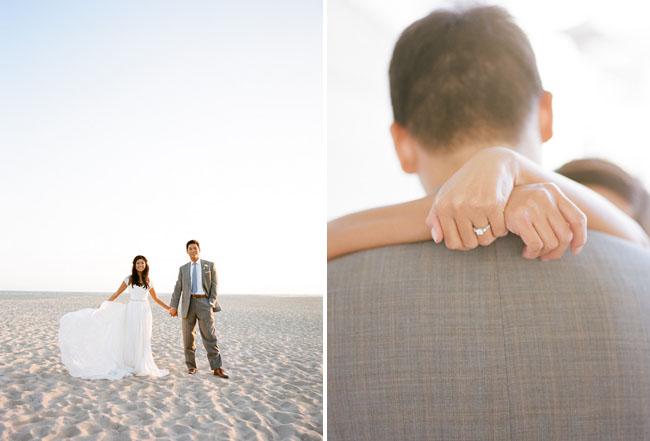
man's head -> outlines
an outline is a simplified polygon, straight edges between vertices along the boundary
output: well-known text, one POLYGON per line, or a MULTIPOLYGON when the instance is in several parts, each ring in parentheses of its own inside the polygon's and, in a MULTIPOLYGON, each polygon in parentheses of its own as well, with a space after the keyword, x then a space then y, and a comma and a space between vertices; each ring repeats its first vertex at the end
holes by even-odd
POLYGON ((186 250, 192 261, 194 261, 198 260, 200 252, 200 245, 198 241, 196 240, 191 240, 186 243, 186 250))
POLYGON ((529 144, 537 144, 550 138, 552 131, 551 96, 543 90, 533 51, 527 37, 504 9, 494 6, 483 6, 460 10, 438 10, 411 24, 401 35, 395 46, 389 70, 391 97, 395 122, 391 129, 404 171, 411 172, 418 171, 410 159, 416 152, 409 151, 415 145, 425 153, 437 155, 452 153, 457 149, 486 147, 499 145, 520 149, 526 155, 529 144))

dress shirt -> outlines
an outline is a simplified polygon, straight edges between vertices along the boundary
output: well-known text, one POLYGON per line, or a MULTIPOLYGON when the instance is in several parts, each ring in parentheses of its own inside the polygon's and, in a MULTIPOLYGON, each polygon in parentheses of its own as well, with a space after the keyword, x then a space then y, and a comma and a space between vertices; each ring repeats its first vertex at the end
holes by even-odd
MULTIPOLYGON (((193 294, 207 294, 204 289, 203 287, 202 280, 202 274, 201 259, 199 259, 196 263, 197 267, 196 269, 198 278, 197 283, 197 288, 198 288, 196 293, 190 293, 193 294)), ((193 266, 194 266, 194 262, 190 261, 190 288, 192 285, 192 279, 194 275, 194 271, 193 266)))

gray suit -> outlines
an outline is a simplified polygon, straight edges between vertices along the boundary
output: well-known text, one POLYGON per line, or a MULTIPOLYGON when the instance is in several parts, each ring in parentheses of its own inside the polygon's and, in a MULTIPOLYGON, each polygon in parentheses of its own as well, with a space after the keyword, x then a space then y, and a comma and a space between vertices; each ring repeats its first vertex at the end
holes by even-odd
POLYGON ((550 262, 528 261, 521 257, 521 241, 513 235, 499 240, 494 245, 469 252, 453 252, 429 242, 381 248, 345 256, 328 264, 328 440, 650 440, 650 252, 604 234, 590 232, 589 242, 581 255, 550 262))
POLYGON ((171 299, 170 306, 178 310, 178 302, 182 299, 180 313, 182 320, 182 327, 186 365, 190 368, 196 368, 195 353, 196 348, 195 339, 195 327, 198 320, 202 340, 212 369, 220 368, 222 363, 217 341, 214 312, 222 310, 217 299, 217 278, 214 263, 201 259, 201 278, 203 288, 209 298, 191 298, 191 283, 190 270, 191 266, 189 262, 179 268, 178 278, 171 299))

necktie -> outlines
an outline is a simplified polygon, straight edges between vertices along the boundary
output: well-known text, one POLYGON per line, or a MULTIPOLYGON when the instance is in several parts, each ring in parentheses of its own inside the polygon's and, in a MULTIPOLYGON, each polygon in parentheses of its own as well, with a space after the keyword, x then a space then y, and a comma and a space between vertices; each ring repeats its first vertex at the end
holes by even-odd
POLYGON ((193 270, 191 286, 192 293, 196 293, 198 289, 197 286, 198 286, 197 283, 198 276, 196 267, 197 267, 196 263, 193 263, 193 270))

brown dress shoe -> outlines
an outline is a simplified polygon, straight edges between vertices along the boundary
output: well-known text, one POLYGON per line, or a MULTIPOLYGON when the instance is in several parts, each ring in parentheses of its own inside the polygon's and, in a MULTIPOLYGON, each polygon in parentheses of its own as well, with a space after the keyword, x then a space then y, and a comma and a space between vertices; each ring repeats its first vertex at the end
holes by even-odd
POLYGON ((224 371, 222 368, 216 368, 218 369, 214 369, 214 375, 225 379, 228 379, 229 377, 224 371))
POLYGON ((189 368, 188 370, 188 374, 195 374, 197 372, 197 368, 189 368))

